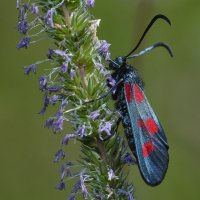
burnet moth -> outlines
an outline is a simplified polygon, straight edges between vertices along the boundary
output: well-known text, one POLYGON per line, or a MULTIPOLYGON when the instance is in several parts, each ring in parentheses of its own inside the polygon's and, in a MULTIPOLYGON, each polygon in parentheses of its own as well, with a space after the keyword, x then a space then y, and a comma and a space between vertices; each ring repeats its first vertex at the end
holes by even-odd
POLYGON ((173 56, 172 52, 169 46, 162 42, 156 43, 155 45, 151 46, 136 54, 133 54, 140 44, 144 38, 146 34, 151 27, 158 19, 162 19, 171 25, 170 20, 165 16, 160 14, 155 16, 145 30, 143 34, 135 48, 127 55, 122 57, 118 57, 114 60, 109 59, 109 67, 114 71, 111 77, 116 81, 116 84, 110 88, 110 90, 104 95, 95 100, 99 100, 104 98, 108 96, 111 92, 115 91, 116 92, 112 95, 113 99, 117 101, 116 104, 117 109, 121 114, 121 118, 127 140, 130 148, 133 154, 136 158, 142 176, 144 180, 147 184, 151 186, 155 186, 161 183, 166 173, 168 167, 169 157, 168 150, 169 148, 167 140, 162 127, 159 121, 149 103, 144 93, 144 86, 143 82, 136 69, 132 66, 127 63, 127 59, 133 58, 141 55, 158 47, 164 47, 168 51, 171 56, 173 56))

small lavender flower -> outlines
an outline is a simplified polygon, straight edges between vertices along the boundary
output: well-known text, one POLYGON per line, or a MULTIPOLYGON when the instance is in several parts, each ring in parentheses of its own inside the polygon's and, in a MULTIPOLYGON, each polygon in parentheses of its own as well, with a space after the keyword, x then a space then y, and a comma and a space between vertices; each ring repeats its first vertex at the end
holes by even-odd
POLYGON ((35 74, 36 74, 37 69, 36 64, 33 64, 29 66, 25 66, 24 68, 26 76, 27 75, 29 75, 31 71, 35 74))
POLYGON ((106 197, 102 194, 97 194, 96 197, 101 200, 104 200, 105 198, 106 197))
POLYGON ((26 21, 24 17, 20 20, 19 21, 17 27, 18 31, 23 34, 26 34, 27 30, 28 30, 29 26, 28 22, 26 21))
POLYGON ((75 165, 70 161, 69 161, 65 163, 67 164, 65 165, 71 166, 75 165))
POLYGON ((91 8, 94 7, 95 1, 96 0, 86 0, 86 5, 91 8))
POLYGON ((135 164, 136 162, 130 154, 128 151, 126 154, 122 156, 122 159, 126 164, 131 165, 135 164))
POLYGON ((61 66, 62 72, 65 73, 68 71, 68 63, 63 63, 61 66))
POLYGON ((55 50, 54 51, 55 54, 60 56, 68 62, 72 61, 71 60, 69 56, 70 55, 68 55, 63 51, 59 49, 55 50))
POLYGON ((67 145, 69 140, 72 139, 76 138, 78 136, 75 134, 66 134, 61 143, 67 145))
POLYGON ((108 136, 111 136, 111 131, 112 123, 111 123, 109 121, 101 123, 99 130, 99 133, 105 132, 108 136))
POLYGON ((65 157, 65 152, 61 149, 60 149, 56 152, 54 161, 55 163, 59 162, 60 158, 61 159, 63 160, 65 157))
POLYGON ((48 118, 50 119, 46 120, 44 127, 47 128, 52 128, 54 120, 53 118, 48 118))
POLYGON ((21 0, 16 0, 16 8, 19 9, 20 7, 20 2, 19 1, 21 0))
POLYGON ((86 129, 85 125, 81 126, 80 126, 77 131, 76 133, 79 137, 80 135, 80 138, 83 138, 84 134, 85 136, 86 129))
POLYGON ((126 195, 128 198, 128 200, 134 200, 134 199, 131 193, 123 190, 122 189, 118 189, 117 193, 120 194, 126 195))
POLYGON ((118 177, 117 177, 112 169, 111 168, 108 172, 108 180, 110 181, 114 179, 118 179, 118 177))
POLYGON ((75 200, 75 194, 73 192, 68 199, 69 200, 75 200))
MULTIPOLYGON (((108 85, 112 87, 116 85, 116 83, 115 78, 114 80, 112 76, 109 76, 107 79, 107 81, 108 85)), ((113 94, 115 94, 116 90, 117 89, 113 90, 113 94)))
POLYGON ((39 82, 40 90, 44 91, 45 89, 46 91, 47 84, 47 80, 46 76, 43 76, 39 78, 39 82))
POLYGON ((44 103, 43 107, 39 113, 40 114, 44 114, 50 102, 48 95, 48 94, 46 91, 44 94, 44 103))
POLYGON ((98 51, 100 55, 104 56, 105 60, 111 59, 110 58, 110 53, 108 49, 109 49, 110 45, 111 44, 109 44, 104 40, 102 40, 98 48, 98 51))
POLYGON ((52 129, 54 133, 58 133, 62 131, 63 129, 63 123, 64 121, 62 116, 58 117, 60 118, 57 118, 56 122, 54 119, 54 122, 52 126, 52 129))
POLYGON ((62 110, 66 107, 68 102, 67 99, 62 99, 61 107, 61 111, 62 110))
POLYGON ((40 16, 38 7, 36 6, 34 5, 36 4, 32 4, 31 7, 32 11, 35 15, 39 17, 40 16))
POLYGON ((102 73, 105 77, 106 76, 109 74, 110 74, 112 73, 108 70, 103 70, 102 73))
POLYGON ((67 167, 66 171, 66 175, 70 177, 72 176, 70 169, 70 167, 67 167))
POLYGON ((96 120, 100 115, 100 111, 98 110, 91 112, 89 116, 91 119, 96 120))
POLYGON ((51 102, 54 106, 59 100, 60 102, 60 99, 58 95, 54 95, 49 98, 49 102, 51 102))
POLYGON ((63 116, 63 112, 60 108, 57 113, 55 115, 56 118, 58 119, 58 118, 63 116))
POLYGON ((72 191, 72 193, 76 194, 75 193, 81 188, 81 179, 79 178, 72 191))
POLYGON ((44 21, 51 27, 49 28, 54 28, 53 15, 55 11, 54 9, 50 9, 50 11, 49 9, 44 17, 44 21))
POLYGON ((45 90, 48 90, 51 94, 53 92, 57 92, 63 88, 61 87, 49 86, 45 88, 47 89, 45 90))
POLYGON ((70 71, 70 79, 73 80, 76 75, 76 71, 72 69, 70 71))
POLYGON ((84 183, 83 175, 81 172, 80 177, 80 184, 82 193, 85 199, 86 197, 87 199, 88 193, 87 189, 84 183))
POLYGON ((28 11, 29 7, 28 8, 28 3, 24 3, 23 6, 25 12, 28 11))
POLYGON ((54 54, 55 56, 55 53, 53 49, 51 48, 49 48, 49 54, 47 54, 47 58, 50 59, 54 58, 53 57, 54 54))
POLYGON ((16 47, 16 48, 20 49, 18 48, 24 48, 22 47, 28 48, 30 43, 30 38, 28 36, 24 36, 26 37, 23 37, 16 47))
POLYGON ((69 165, 66 169, 66 167, 64 163, 61 167, 61 181, 63 181, 65 177, 65 176, 72 177, 71 171, 69 165))
POLYGON ((65 184, 62 180, 56 187, 57 190, 65 190, 66 189, 65 184))

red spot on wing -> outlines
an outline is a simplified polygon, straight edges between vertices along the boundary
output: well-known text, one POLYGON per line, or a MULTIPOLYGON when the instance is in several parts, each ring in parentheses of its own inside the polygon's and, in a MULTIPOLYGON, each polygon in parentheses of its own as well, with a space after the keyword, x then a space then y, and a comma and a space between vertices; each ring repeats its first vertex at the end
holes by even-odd
POLYGON ((135 85, 134 83, 134 91, 136 103, 140 103, 144 100, 144 96, 141 90, 136 83, 135 85))
POLYGON ((133 100, 132 89, 130 84, 129 83, 125 83, 125 92, 128 103, 129 103, 133 100))
POLYGON ((158 126, 157 125, 154 120, 154 119, 151 118, 145 121, 145 125, 147 129, 150 134, 154 134, 158 132, 159 130, 158 126))
POLYGON ((138 125, 141 129, 143 127, 144 123, 142 119, 139 119, 138 121, 138 125))
POLYGON ((145 143, 144 143, 142 147, 143 155, 144 157, 148 157, 150 153, 154 151, 155 149, 155 147, 152 142, 147 142, 145 143))

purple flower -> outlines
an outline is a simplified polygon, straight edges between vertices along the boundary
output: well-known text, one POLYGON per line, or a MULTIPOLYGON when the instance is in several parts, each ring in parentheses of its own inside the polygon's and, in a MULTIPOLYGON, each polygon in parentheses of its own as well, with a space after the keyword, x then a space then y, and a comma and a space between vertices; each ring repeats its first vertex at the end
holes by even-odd
POLYGON ((28 30, 29 26, 28 22, 26 21, 24 17, 20 20, 19 21, 17 27, 18 31, 23 34, 26 34, 27 30, 28 30))
POLYGON ((71 69, 70 72, 70 79, 73 80, 76 75, 76 74, 75 70, 71 69))
POLYGON ((111 59, 110 58, 110 54, 108 48, 109 50, 110 45, 111 44, 109 44, 104 40, 102 40, 98 48, 98 51, 100 55, 104 56, 105 60, 111 59))
POLYGON ((56 152, 55 157, 54 163, 55 161, 55 163, 59 162, 60 158, 61 159, 63 160, 65 157, 65 152, 61 149, 60 149, 56 152))
POLYGON ((103 68, 103 65, 101 63, 95 62, 95 65, 100 68, 103 68))
POLYGON ((54 120, 53 118, 48 118, 50 119, 46 120, 46 122, 44 126, 46 128, 52 128, 54 120))
POLYGON ((62 116, 63 116, 63 111, 61 110, 59 110, 55 115, 56 118, 58 118, 62 116))
POLYGON ((72 191, 72 193, 76 194, 75 193, 81 188, 81 180, 79 179, 75 185, 72 191))
POLYGON ((111 72, 107 70, 103 70, 102 73, 105 77, 106 76, 109 74, 111 74, 111 72))
POLYGON ((54 54, 55 56, 55 53, 53 49, 51 48, 49 48, 49 54, 47 54, 47 58, 50 59, 54 58, 53 57, 54 54))
POLYGON ((16 8, 19 9, 20 5, 19 1, 21 0, 16 0, 16 8))
POLYGON ((64 58, 67 62, 70 62, 71 60, 69 56, 63 51, 59 49, 55 50, 54 51, 55 54, 60 56, 64 58))
POLYGON ((95 1, 96 0, 86 0, 86 5, 91 8, 94 7, 95 1))
POLYGON ((82 192, 83 195, 85 199, 87 198, 88 194, 87 188, 86 187, 84 183, 83 175, 81 172, 80 177, 80 184, 82 192))
POLYGON ((50 9, 50 11, 49 9, 44 17, 44 21, 52 28, 54 28, 53 17, 53 15, 55 11, 54 9, 50 9))
POLYGON ((39 78, 39 82, 40 90, 44 91, 45 89, 46 91, 47 81, 46 76, 43 76, 39 78))
POLYGON ((65 190, 66 189, 65 184, 62 180, 56 187, 57 190, 65 190))
POLYGON ((40 112, 38 113, 40 114, 44 114, 48 106, 50 101, 48 97, 48 93, 46 91, 44 94, 44 105, 40 112))
POLYGON ((80 136, 82 139, 85 134, 86 130, 86 129, 85 125, 81 126, 80 126, 77 131, 76 134, 80 136))
POLYGON ((62 111, 66 106, 68 102, 67 99, 62 99, 61 107, 62 111))
POLYGON ((59 100, 60 102, 60 99, 58 95, 54 95, 50 97, 49 100, 53 105, 57 103, 59 100))
POLYGON ((126 164, 131 165, 135 164, 136 162, 132 157, 128 151, 127 153, 122 156, 122 159, 126 164))
POLYGON ((75 194, 73 192, 68 199, 69 200, 75 200, 75 194))
POLYGON ((47 89, 45 90, 47 90, 51 93, 52 92, 56 92, 62 89, 62 87, 49 86, 45 88, 47 89))
POLYGON ((34 5, 36 4, 32 4, 31 7, 32 11, 36 16, 40 16, 38 7, 36 6, 34 5))
POLYGON ((133 196, 132 196, 131 192, 128 192, 121 189, 118 189, 117 193, 120 194, 126 195, 128 198, 128 200, 134 200, 133 196))
POLYGON ((64 145, 64 144, 67 145, 69 140, 77 137, 77 135, 75 134, 66 134, 61 143, 64 145))
POLYGON ((23 6, 25 12, 28 11, 29 8, 27 3, 24 3, 23 6))
POLYGON ((65 163, 67 164, 65 165, 71 166, 75 165, 70 161, 69 161, 65 163))
POLYGON ((68 71, 68 63, 63 63, 61 66, 62 72, 65 73, 68 71))
POLYGON ((106 52, 105 55, 105 60, 109 60, 110 58, 110 52, 106 52))
POLYGON ((108 172, 108 180, 111 181, 113 179, 118 179, 118 177, 117 177, 112 169, 111 168, 108 172))
POLYGON ((57 133, 62 131, 63 129, 63 125, 64 121, 62 116, 58 117, 56 121, 54 120, 52 127, 54 133, 57 133))
POLYGON ((24 68, 26 76, 27 75, 29 75, 31 71, 35 74, 36 74, 37 69, 36 64, 33 64, 29 66, 25 66, 24 68))
POLYGON ((115 78, 114 80, 112 76, 111 76, 107 78, 107 81, 110 86, 112 86, 116 85, 116 83, 115 78))
POLYGON ((72 175, 70 169, 70 167, 65 168, 65 165, 62 165, 61 170, 61 180, 63 180, 65 176, 65 175, 71 177, 72 175))
POLYGON ((112 123, 111 123, 108 121, 104 123, 101 123, 99 130, 100 133, 104 132, 109 136, 111 136, 111 131, 112 123))
POLYGON ((70 169, 70 167, 67 167, 66 171, 66 175, 71 177, 72 175, 70 169))
POLYGON ((108 50, 110 46, 110 44, 109 44, 104 40, 103 39, 100 43, 100 45, 98 49, 99 53, 103 53, 108 52, 108 50))
POLYGON ((102 194, 97 194, 96 197, 101 200, 104 200, 105 198, 106 197, 102 194))
POLYGON ((18 48, 24 48, 22 47, 28 48, 30 43, 30 38, 28 36, 24 36, 26 37, 23 37, 21 41, 20 41, 16 47, 16 48, 20 49, 18 48))
POLYGON ((89 116, 91 118, 94 120, 96 120, 100 115, 100 111, 98 110, 91 112, 89 116))

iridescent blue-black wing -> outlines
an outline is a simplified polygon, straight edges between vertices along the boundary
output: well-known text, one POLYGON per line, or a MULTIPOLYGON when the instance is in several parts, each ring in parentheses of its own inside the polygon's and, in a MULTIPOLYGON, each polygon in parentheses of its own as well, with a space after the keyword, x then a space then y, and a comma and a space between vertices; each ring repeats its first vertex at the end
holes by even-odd
POLYGON ((140 171, 146 183, 152 186, 158 185, 163 179, 166 173, 168 166, 169 159, 168 150, 168 144, 162 127, 159 121, 151 107, 143 91, 138 84, 131 81, 125 81, 124 86, 124 93, 132 131, 134 143, 132 149, 136 150, 134 153, 137 159, 140 171))

